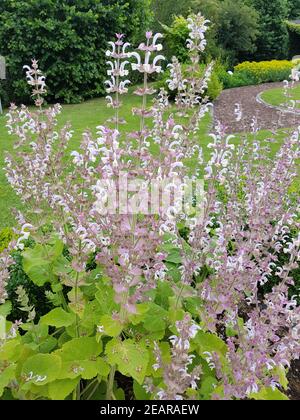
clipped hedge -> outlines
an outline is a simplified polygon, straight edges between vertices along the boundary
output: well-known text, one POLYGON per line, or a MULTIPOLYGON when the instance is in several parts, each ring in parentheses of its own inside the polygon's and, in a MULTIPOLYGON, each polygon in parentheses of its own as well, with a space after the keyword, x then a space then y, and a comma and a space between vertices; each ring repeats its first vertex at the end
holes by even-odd
POLYGON ((142 33, 150 27, 150 0, 70 0, 66 1, 54 0, 0 0, 0 35, 1 55, 5 55, 7 62, 7 79, 4 98, 8 102, 28 103, 30 98, 30 92, 24 77, 23 65, 30 64, 32 58, 39 60, 39 66, 46 72, 48 93, 47 100, 69 103, 76 103, 92 97, 98 96, 104 93, 103 83, 106 76, 106 62, 105 51, 107 47, 107 42, 113 38, 116 32, 124 32, 130 41, 134 43, 141 39, 142 33))
POLYGON ((244 74, 253 80, 258 84, 266 82, 279 82, 289 78, 289 76, 294 65, 291 61, 285 60, 273 60, 271 61, 249 62, 247 61, 242 63, 235 66, 234 71, 239 73, 244 74))
POLYGON ((281 82, 288 79, 294 66, 294 62, 286 60, 274 60, 270 61, 251 62, 247 61, 235 66, 233 74, 228 73, 223 67, 218 70, 218 75, 223 84, 225 89, 251 85, 257 85, 262 83, 275 82, 281 82))

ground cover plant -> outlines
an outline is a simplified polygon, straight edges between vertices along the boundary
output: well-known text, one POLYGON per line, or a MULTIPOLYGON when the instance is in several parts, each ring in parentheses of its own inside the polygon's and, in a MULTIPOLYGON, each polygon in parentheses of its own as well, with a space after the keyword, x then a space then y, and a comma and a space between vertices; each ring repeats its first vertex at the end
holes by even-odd
MULTIPOLYGON (((67 151, 73 134, 69 123, 58 129, 57 118, 61 111, 60 105, 44 107, 45 79, 35 60, 26 69, 28 83, 31 87, 36 108, 10 106, 7 127, 15 141, 16 154, 7 154, 5 161, 7 179, 23 203, 23 212, 16 212, 19 228, 14 230, 14 238, 0 255, 0 393, 4 399, 122 399, 126 398, 172 400, 287 399, 287 373, 291 363, 300 357, 300 309, 289 289, 296 284, 291 273, 298 268, 300 253, 299 222, 299 193, 292 187, 298 175, 299 143, 300 127, 288 130, 276 152, 271 154, 272 139, 260 140, 255 116, 252 122, 251 139, 245 134, 236 143, 234 136, 225 134, 225 127, 217 122, 210 136, 209 158, 205 159, 199 135, 199 125, 212 106, 205 94, 214 64, 208 64, 201 78, 197 77, 200 57, 206 46, 205 36, 209 23, 201 14, 190 16, 187 46, 190 58, 188 77, 176 57, 170 64, 169 89, 177 91, 174 108, 170 108, 166 90, 162 89, 152 102, 154 91, 148 76, 162 71, 161 34, 148 33, 136 51, 132 51, 122 34, 117 34, 107 53, 108 65, 107 100, 113 114, 106 123, 97 127, 96 135, 89 130, 83 133, 79 150, 67 151), (46 295, 53 309, 40 316, 21 286, 16 290, 22 319, 11 319, 11 303, 8 299, 7 284, 13 262, 12 252, 15 248, 21 254, 24 272, 35 286, 48 288, 46 295), (141 103, 131 110, 139 122, 139 128, 126 131, 122 105, 129 83, 129 57, 133 71, 142 73, 144 84, 134 90, 141 103)), ((236 120, 243 124, 243 112, 238 103, 235 110, 236 120)), ((292 81, 300 75, 295 71, 291 74, 292 81)))

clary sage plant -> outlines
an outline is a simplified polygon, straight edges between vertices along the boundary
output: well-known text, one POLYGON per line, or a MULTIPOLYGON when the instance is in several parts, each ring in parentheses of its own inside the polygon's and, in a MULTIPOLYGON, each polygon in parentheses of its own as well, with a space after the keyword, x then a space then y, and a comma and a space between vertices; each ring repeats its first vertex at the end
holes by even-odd
MULTIPOLYGON (((97 137, 88 131, 83 134, 80 149, 69 153, 73 132, 69 123, 59 129, 57 119, 61 111, 61 105, 44 106, 45 80, 36 60, 26 70, 28 83, 31 87, 36 110, 12 105, 8 114, 8 130, 15 140, 16 155, 6 157, 6 177, 24 205, 24 212, 15 214, 20 227, 15 232, 15 239, 0 257, 0 394, 18 399, 176 399, 286 399, 287 381, 286 375, 292 361, 300 356, 300 312, 296 297, 289 294, 293 270, 298 267, 300 255, 299 216, 299 197, 294 186, 298 176, 299 142, 300 127, 288 131, 274 156, 269 148, 273 139, 259 140, 257 121, 253 118, 251 135, 241 135, 237 142, 218 121, 214 123, 207 160, 198 125, 213 107, 205 94, 214 63, 209 64, 201 79, 196 76, 201 55, 206 45, 205 34, 210 23, 198 14, 188 20, 190 33, 187 42, 190 58, 189 77, 184 77, 181 65, 175 57, 169 65, 171 77, 167 85, 177 93, 175 104, 170 104, 165 90, 156 93, 151 82, 152 75, 162 72, 163 63, 161 34, 146 33, 146 39, 133 53, 123 34, 118 34, 107 52, 108 64, 107 99, 114 115, 106 124, 98 127, 97 137), (15 247, 21 250, 24 270, 36 286, 48 286, 47 297, 53 308, 46 315, 37 314, 21 287, 17 291, 19 304, 24 316, 22 320, 9 320, 11 305, 7 299, 6 288, 13 259, 10 254, 15 247), (122 114, 122 98, 126 99, 131 71, 141 72, 144 83, 133 91, 141 100, 141 106, 132 110, 140 122, 138 131, 128 132, 122 114), (274 275, 278 281, 266 293, 264 287, 274 275), (278 256, 286 254, 285 263, 278 256)), ((244 120, 241 107, 237 104, 235 111, 238 122, 244 120)), ((295 70, 291 78, 300 77, 295 70)))

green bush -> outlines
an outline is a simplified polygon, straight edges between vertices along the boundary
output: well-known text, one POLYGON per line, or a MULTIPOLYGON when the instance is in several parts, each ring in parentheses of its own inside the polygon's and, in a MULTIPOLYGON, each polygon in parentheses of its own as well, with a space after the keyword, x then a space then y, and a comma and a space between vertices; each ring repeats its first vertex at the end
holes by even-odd
POLYGON ((26 293, 29 299, 30 305, 34 306, 36 310, 37 318, 38 319, 43 315, 49 311, 53 306, 47 299, 45 292, 50 288, 47 286, 39 287, 32 282, 24 271, 22 263, 22 255, 20 251, 15 251, 13 254, 14 263, 9 269, 10 273, 10 277, 6 288, 8 296, 8 298, 12 304, 12 310, 9 319, 12 321, 23 319, 25 314, 19 308, 19 304, 17 300, 17 296, 16 291, 19 286, 22 286, 26 293))
POLYGON ((186 19, 182 16, 176 16, 173 21, 172 25, 170 27, 163 25, 166 48, 166 52, 168 57, 176 56, 180 62, 186 62, 189 57, 188 51, 186 47, 186 41, 189 35, 189 30, 187 26, 188 24, 186 19))
POLYGON ((210 80, 208 84, 207 94, 212 101, 218 98, 221 93, 223 89, 223 85, 218 76, 216 72, 213 72, 210 80))
POLYGON ((220 58, 233 64, 249 58, 249 54, 255 53, 256 49, 256 41, 258 34, 258 21, 259 17, 257 12, 252 6, 250 2, 243 0, 194 0, 193 5, 193 11, 197 13, 199 10, 208 19, 211 21, 210 28, 208 32, 208 52, 215 58, 220 58))
POLYGON ((293 62, 285 60, 271 60, 273 61, 250 62, 247 61, 235 66, 233 74, 227 72, 224 66, 219 66, 217 70, 217 74, 225 89, 244 86, 254 85, 271 82, 280 82, 289 78, 291 71, 294 66, 293 62))
POLYGON ((13 232, 10 228, 6 228, 0 231, 0 252, 7 248, 13 237, 13 232))
MULTIPOLYGON (((24 314, 19 308, 16 291, 19 286, 22 286, 28 295, 30 304, 35 306, 38 318, 51 309, 52 305, 48 301, 45 294, 46 288, 41 288, 34 285, 26 274, 23 269, 21 251, 14 251, 12 254, 14 262, 9 268, 10 276, 6 289, 8 294, 8 298, 12 305, 12 310, 10 316, 11 321, 22 319, 24 314)), ((9 245, 14 235, 12 229, 6 228, 0 231, 0 253, 9 245)))
POLYGON ((104 93, 103 83, 106 76, 106 63, 105 51, 107 47, 107 42, 114 37, 115 32, 124 32, 130 41, 134 43, 141 39, 141 33, 148 29, 150 17, 150 0, 70 0, 66 1, 52 0, 0 0, 0 36, 1 54, 7 58, 7 84, 6 88, 7 101, 22 102, 28 103, 30 93, 24 77, 23 64, 31 64, 31 58, 39 59, 40 68, 47 72, 48 100, 75 103, 104 93))

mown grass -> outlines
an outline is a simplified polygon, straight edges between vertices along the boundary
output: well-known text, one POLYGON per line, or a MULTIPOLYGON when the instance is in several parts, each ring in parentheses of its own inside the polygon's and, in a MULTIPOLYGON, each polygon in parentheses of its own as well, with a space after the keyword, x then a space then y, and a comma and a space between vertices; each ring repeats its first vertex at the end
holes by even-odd
POLYGON ((295 104, 298 109, 300 109, 300 84, 298 84, 292 89, 291 89, 290 93, 291 97, 290 98, 286 98, 284 94, 284 89, 282 88, 278 88, 267 90, 261 94, 261 98, 266 102, 271 105, 276 106, 287 107, 287 101, 293 100, 297 103, 295 104))

